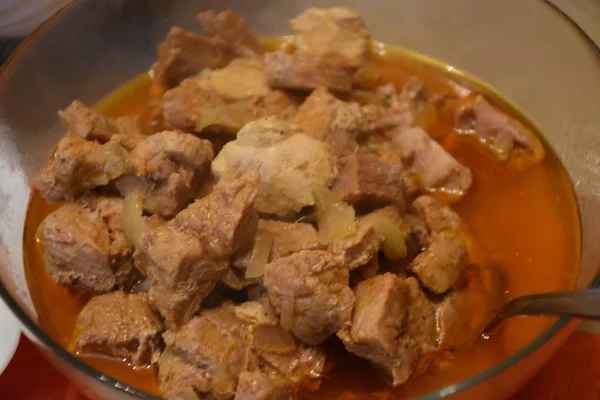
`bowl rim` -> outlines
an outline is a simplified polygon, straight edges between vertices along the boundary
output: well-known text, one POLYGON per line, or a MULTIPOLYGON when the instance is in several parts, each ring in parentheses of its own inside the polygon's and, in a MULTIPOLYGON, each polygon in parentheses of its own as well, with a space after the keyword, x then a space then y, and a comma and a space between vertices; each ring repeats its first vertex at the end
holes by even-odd
MULTIPOLYGON (((145 400, 164 400, 164 399, 123 383, 101 372, 82 361, 61 346, 43 331, 41 327, 27 315, 0 281, 0 297, 28 332, 33 336, 34 340, 42 344, 56 356, 90 377, 111 389, 145 400)), ((560 317, 553 325, 525 346, 496 365, 459 382, 447 385, 433 392, 413 398, 416 400, 435 400, 444 398, 465 390, 483 382, 500 373, 523 358, 527 357, 562 330, 573 319, 570 317, 560 317)), ((79 3, 77 0, 72 0, 39 26, 17 47, 0 68, 0 79, 22 51, 26 50, 28 46, 79 3)), ((600 57, 600 44, 595 43, 581 26, 555 4, 549 1, 542 1, 556 12, 578 31, 583 38, 600 57)), ((600 287, 600 271, 592 281, 588 288, 600 287)), ((489 86, 479 79, 470 75, 474 82, 489 86)), ((580 212, 578 203, 577 212, 580 220, 580 212)), ((435 57, 426 57, 437 61, 435 57)))

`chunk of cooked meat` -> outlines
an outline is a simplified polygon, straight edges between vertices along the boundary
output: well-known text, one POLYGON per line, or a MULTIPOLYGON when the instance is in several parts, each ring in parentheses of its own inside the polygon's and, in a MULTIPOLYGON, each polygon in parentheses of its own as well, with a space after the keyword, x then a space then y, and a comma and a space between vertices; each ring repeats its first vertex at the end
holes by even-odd
POLYGON ((109 261, 110 241, 108 229, 100 217, 77 203, 69 203, 48 215, 43 222, 44 259, 47 270, 55 281, 63 286, 74 287, 88 292, 101 293, 112 290, 117 282, 109 261))
POLYGON ((194 131, 205 107, 220 107, 225 104, 223 100, 215 90, 211 86, 209 82, 205 80, 196 78, 190 78, 182 81, 180 85, 165 92, 162 101, 163 119, 175 128, 190 132, 194 131))
POLYGON ((150 136, 138 143, 129 155, 129 161, 133 170, 133 175, 140 179, 132 179, 129 175, 117 181, 117 186, 124 196, 132 190, 132 186, 137 187, 141 186, 145 187, 144 208, 148 212, 168 218, 173 216, 193 200, 206 168, 213 158, 214 153, 210 142, 179 131, 163 131, 150 136))
POLYGON ((425 110, 433 95, 432 91, 427 87, 423 81, 415 77, 411 77, 402 87, 398 96, 398 102, 397 107, 405 107, 411 110, 416 117, 425 110))
POLYGON ((120 291, 114 292, 93 297, 83 308, 77 317, 75 345, 79 353, 97 354, 126 359, 139 366, 149 365, 156 362, 160 354, 160 335, 162 328, 160 320, 153 312, 149 306, 145 294, 126 294, 120 291))
POLYGON ((413 201, 413 207, 417 213, 423 220, 429 232, 434 232, 438 233, 443 231, 458 232, 460 229, 460 218, 457 213, 452 210, 449 206, 441 202, 430 196, 421 196, 413 201))
POLYGON ((342 257, 344 265, 351 271, 360 267, 368 263, 372 258, 377 256, 381 245, 384 239, 370 224, 364 223, 357 223, 355 228, 343 237, 332 242, 329 247, 330 251, 342 257))
POLYGON ((319 344, 336 332, 349 325, 354 297, 349 287, 349 272, 345 265, 337 258, 327 251, 317 250, 305 250, 267 264, 265 268, 264 283, 270 300, 282 320, 282 326, 289 329, 300 340, 309 344, 319 344))
POLYGON ((198 14, 197 19, 202 25, 206 34, 219 39, 226 45, 230 52, 239 57, 250 57, 262 55, 264 50, 257 38, 248 31, 244 20, 241 16, 230 10, 217 13, 212 10, 208 10, 198 14))
POLYGON ((169 88, 177 86, 181 81, 206 69, 218 68, 226 65, 230 58, 224 54, 221 41, 213 38, 204 37, 192 32, 184 30, 178 27, 173 27, 169 32, 165 41, 158 45, 158 61, 155 68, 155 80, 164 87, 169 88))
POLYGON ((234 251, 248 241, 247 236, 253 236, 256 223, 251 206, 256 196, 257 178, 256 173, 250 173, 237 179, 223 180, 216 185, 210 195, 197 201, 182 212, 172 221, 142 234, 135 255, 136 266, 146 273, 151 282, 149 294, 152 305, 163 315, 169 327, 178 326, 188 321, 198 309, 203 301, 227 270, 228 259, 234 251))
POLYGON ((295 97, 286 92, 278 90, 272 90, 265 94, 252 97, 249 102, 248 107, 248 112, 252 118, 257 119, 272 116, 274 116, 281 120, 288 121, 293 121, 298 109, 297 101, 295 97))
POLYGON ((103 143, 109 141, 114 134, 120 133, 119 126, 115 120, 104 116, 100 113, 85 106, 82 102, 75 100, 66 108, 58 113, 69 135, 80 137, 87 140, 95 140, 103 143))
MULTIPOLYGON (((199 394, 221 398, 231 398, 236 391, 240 395, 249 391, 257 396, 262 393, 257 385, 270 383, 262 380, 253 383, 247 380, 259 374, 279 388, 287 388, 291 394, 290 384, 296 385, 307 379, 320 377, 323 371, 325 355, 316 348, 299 345, 292 336, 277 325, 277 320, 269 315, 259 302, 247 302, 237 306, 227 303, 215 309, 205 310, 179 329, 166 332, 163 336, 167 345, 166 358, 171 360, 166 367, 160 366, 159 373, 162 392, 169 398, 175 398, 183 388, 190 387, 199 394)), ((266 385, 264 390, 272 386, 266 385)), ((278 389, 271 393, 277 393, 278 389)))
POLYGON ((508 160, 515 151, 526 153, 539 160, 543 157, 544 153, 543 147, 537 138, 529 131, 515 120, 492 105, 481 96, 477 96, 473 101, 468 101, 456 110, 455 125, 459 131, 467 134, 472 133, 500 160, 508 160))
POLYGON ((36 187, 48 202, 53 203, 65 200, 71 200, 95 186, 88 179, 90 175, 94 172, 96 165, 89 160, 88 156, 101 146, 98 143, 89 141, 75 136, 66 136, 59 142, 53 157, 50 162, 42 171, 38 177, 36 183, 36 187))
POLYGON ((265 54, 265 70, 269 86, 273 88, 303 90, 308 90, 320 87, 326 87, 332 90, 343 92, 348 92, 351 90, 354 73, 354 69, 342 68, 338 68, 329 65, 323 60, 318 60, 305 55, 297 54, 289 54, 282 50, 279 50, 274 52, 265 54))
POLYGON ((463 239, 455 233, 442 232, 435 234, 431 237, 429 246, 424 252, 420 254, 409 264, 408 268, 419 277, 419 279, 427 288, 436 293, 443 293, 452 288, 460 276, 466 262, 467 250, 463 239))
POLYGON ((236 101, 249 99, 253 96, 265 95, 269 90, 267 84, 264 66, 261 60, 248 58, 240 58, 234 60, 224 68, 211 71, 207 74, 207 78, 212 88, 226 101, 236 101))
POLYGON ((405 327, 405 331, 402 339, 411 346, 421 357, 429 353, 439 349, 439 335, 436 314, 436 303, 429 299, 421 287, 417 279, 411 277, 404 280, 408 288, 410 300, 406 315, 405 327))
MULTIPOLYGON (((312 225, 305 223, 291 223, 272 220, 268 220, 260 219, 258 223, 258 230, 271 235, 273 240, 268 261, 273 261, 300 251, 314 249, 320 246, 320 243, 317 231, 312 225)), ((245 268, 250 264, 252 256, 252 251, 248 251, 233 258, 232 263, 235 267, 245 268)))
MULTIPOLYGON (((251 339, 248 325, 234 315, 234 307, 230 305, 225 305, 215 309, 207 310, 190 320, 187 324, 176 330, 167 332, 163 335, 166 345, 171 348, 174 354, 198 370, 198 376, 204 379, 193 382, 192 387, 200 393, 231 398, 235 393, 239 377, 242 372, 254 369, 258 362, 250 347, 251 339)), ((163 383, 161 378, 161 387, 163 383)))
POLYGON ((360 151, 339 160, 338 164, 340 169, 332 187, 334 195, 344 201, 356 207, 366 206, 370 208, 392 204, 401 206, 404 202, 404 171, 400 160, 385 159, 372 152, 360 151))
POLYGON ((99 216, 107 227, 110 245, 109 248, 109 261, 119 287, 127 290, 131 289, 140 278, 140 274, 134 266, 133 259, 134 247, 125 236, 123 226, 123 218, 124 202, 122 198, 118 197, 106 197, 93 194, 89 194, 80 199, 85 206, 99 216))
POLYGON ((290 21, 293 29, 297 32, 294 38, 295 50, 291 55, 282 50, 265 54, 267 79, 270 85, 277 88, 304 89, 314 89, 321 86, 338 91, 351 91, 354 74, 367 58, 369 36, 361 16, 353 11, 342 7, 335 7, 330 9, 310 8, 290 21))
POLYGON ((397 386, 405 382, 412 373, 417 355, 414 349, 399 339, 406 326, 406 316, 411 299, 409 293, 409 287, 402 278, 390 273, 385 273, 359 283, 356 289, 356 298, 351 327, 341 331, 337 334, 350 352, 367 359, 384 371, 393 386, 397 386))
POLYGON ((229 258, 232 253, 246 250, 250 248, 258 225, 258 218, 255 212, 254 205, 259 191, 259 178, 257 170, 249 170, 243 174, 236 177, 228 176, 219 181, 214 187, 212 192, 207 196, 195 202, 176 216, 173 222, 180 227, 209 241, 211 251, 215 256, 229 258))
POLYGON ((392 142, 400 153, 404 161, 408 166, 419 178, 424 190, 438 190, 448 195, 452 198, 462 198, 472 184, 472 175, 470 170, 457 161, 439 144, 434 140, 422 129, 418 127, 406 129, 395 129, 389 132, 392 142))
POLYGON ((234 400, 288 400, 293 398, 293 392, 288 382, 282 379, 274 378, 270 377, 263 373, 256 371, 254 372, 244 372, 239 376, 239 381, 234 400))
POLYGON ((255 204, 257 211, 285 216, 299 212, 303 207, 315 205, 313 188, 317 186, 329 186, 336 174, 335 159, 327 145, 307 135, 296 125, 272 117, 258 120, 245 125, 238 133, 237 140, 226 144, 210 166, 215 177, 220 178, 231 172, 238 173, 256 167, 260 168, 260 182, 259 193, 255 204))

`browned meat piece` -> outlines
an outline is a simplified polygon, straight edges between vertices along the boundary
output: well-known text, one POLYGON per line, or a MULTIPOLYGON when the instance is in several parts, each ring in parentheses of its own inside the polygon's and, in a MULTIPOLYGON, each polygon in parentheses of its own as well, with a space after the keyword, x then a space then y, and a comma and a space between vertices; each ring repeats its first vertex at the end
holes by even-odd
POLYGON ((150 136, 138 143, 129 155, 129 162, 133 170, 133 174, 137 179, 127 176, 123 177, 117 182, 117 186, 124 196, 133 188, 141 185, 145 187, 144 208, 148 212, 169 218, 173 216, 193 200, 206 168, 213 159, 214 153, 210 142, 179 131, 164 131, 150 136))
POLYGON ((249 57, 261 55, 264 50, 256 38, 248 30, 243 18, 231 10, 215 13, 212 9, 198 14, 197 19, 203 26, 206 34, 219 39, 229 48, 232 53, 239 57, 249 57))
POLYGON ((405 328, 405 332, 402 339, 411 346, 422 356, 439 348, 438 341, 439 341, 436 314, 436 304, 428 298, 422 289, 417 279, 411 277, 404 280, 408 288, 410 300, 406 315, 405 328))
POLYGON ((234 179, 227 177, 219 181, 214 187, 212 192, 207 196, 195 202, 176 216, 173 222, 184 229, 196 235, 202 236, 210 245, 211 250, 215 256, 229 258, 232 253, 246 250, 250 248, 258 225, 258 218, 253 206, 258 192, 258 170, 252 170, 234 179))
MULTIPOLYGON (((273 241, 271 249, 269 261, 273 261, 300 251, 314 249, 320 246, 318 234, 312 225, 305 223, 291 223, 260 219, 258 225, 258 230, 272 235, 273 241)), ((232 264, 237 267, 245 268, 249 265, 252 255, 252 250, 239 255, 232 260, 232 264)))
POLYGON ((272 87, 298 89, 314 89, 322 86, 336 91, 350 91, 352 87, 353 75, 365 60, 367 53, 368 35, 361 17, 356 13, 340 6, 326 10, 313 8, 309 9, 291 21, 291 25, 296 32, 295 43, 296 50, 292 55, 282 51, 265 54, 266 71, 268 82, 272 87))
POLYGON ((356 299, 351 328, 340 331, 338 335, 349 351, 369 360, 383 370, 394 387, 405 382, 412 373, 417 354, 413 348, 398 338, 406 327, 406 316, 411 299, 409 293, 409 288, 402 278, 390 273, 386 273, 360 283, 356 289, 356 299))
POLYGON ((325 61, 312 58, 297 53, 289 54, 282 50, 274 52, 265 54, 265 69, 268 84, 273 88, 290 89, 308 90, 320 87, 325 87, 335 91, 345 92, 349 92, 352 87, 354 73, 354 69, 350 68, 341 68, 336 66, 330 65, 325 61))
POLYGON ((264 66, 261 60, 248 58, 240 58, 234 60, 224 68, 212 71, 206 74, 211 87, 226 101, 237 101, 249 99, 253 96, 264 95, 270 90, 267 84, 264 66))
POLYGON ((273 90, 264 95, 255 96, 251 98, 248 107, 249 114, 252 118, 257 119, 271 116, 275 116, 279 119, 286 121, 292 121, 297 113, 298 108, 296 99, 291 95, 283 91, 277 90, 273 90))
POLYGON ((400 161, 386 159, 365 151, 360 151, 339 160, 339 171, 331 189, 335 196, 356 207, 376 207, 390 204, 397 205, 404 205, 404 171, 400 161))
POLYGON ((397 106, 401 107, 405 107, 411 110, 416 117, 425 110, 433 95, 432 91, 419 79, 412 76, 402 87, 398 96, 398 102, 397 106))
POLYGON ((161 313, 169 327, 181 325, 190 319, 198 309, 204 298, 210 293, 227 269, 227 260, 214 259, 204 243, 197 237, 189 233, 181 231, 170 223, 151 230, 142 235, 140 242, 135 254, 136 266, 144 272, 151 281, 149 293, 151 304, 161 313))
POLYGON ((115 277, 111 268, 109 259, 110 241, 108 230, 101 218, 79 204, 69 203, 48 215, 43 223, 44 257, 46 268, 56 282, 64 286, 75 287, 89 292, 100 293, 112 290, 116 283, 115 277))
POLYGON ((175 128, 190 132, 194 131, 199 120, 202 114, 202 109, 206 107, 216 107, 223 106, 224 102, 214 89, 210 85, 207 81, 196 78, 190 78, 182 81, 180 85, 165 92, 162 107, 164 120, 169 123, 175 128))
POLYGON ((466 261, 467 251, 464 241, 455 233, 442 232, 442 233, 435 234, 431 237, 429 246, 424 252, 420 254, 409 264, 408 268, 418 276, 420 280, 427 288, 436 293, 443 293, 450 289, 456 282, 460 276, 466 261))
POLYGON ((276 378, 269 378, 266 374, 259 372, 244 372, 239 376, 239 381, 234 400, 288 400, 293 398, 293 392, 290 386, 285 380, 276 378))
POLYGON ((119 134, 126 136, 143 136, 147 134, 146 130, 140 117, 138 116, 124 116, 116 119, 116 123, 119 130, 119 134))
POLYGON ((173 27, 168 34, 166 40, 158 45, 158 61, 155 70, 157 82, 164 87, 169 88, 176 86, 183 80, 208 68, 218 68, 224 66, 230 60, 223 53, 220 40, 203 37, 192 32, 186 31, 178 27, 173 27))
POLYGON ((346 103, 338 99, 324 87, 319 87, 313 91, 305 100, 299 109, 296 118, 296 123, 308 134, 322 141, 327 141, 331 133, 331 124, 335 117, 337 110, 346 106, 346 103))
POLYGON ((406 129, 393 129, 389 134, 394 145, 400 153, 404 161, 419 178, 424 190, 438 190, 454 199, 461 198, 471 186, 472 180, 471 171, 457 161, 440 145, 434 140, 430 138, 424 130, 418 127, 406 129))
MULTIPOLYGON (((218 308, 204 311, 184 326, 176 330, 165 332, 164 337, 167 347, 165 357, 171 360, 165 368, 161 362, 159 373, 163 394, 169 398, 176 398, 183 388, 191 387, 198 394, 230 399, 236 391, 238 397, 242 394, 265 395, 277 393, 285 387, 287 395, 291 394, 290 383, 296 385, 305 380, 320 377, 323 371, 325 355, 316 348, 298 345, 292 335, 277 325, 277 318, 271 317, 259 302, 247 302, 237 306, 227 303, 218 308), (250 381, 259 374, 264 378, 254 382, 250 381), (272 386, 277 391, 265 391, 272 386)), ((280 397, 263 397, 268 399, 280 397)))
POLYGON ((146 273, 152 284, 149 292, 151 303, 165 318, 169 327, 181 325, 190 319, 227 270, 228 259, 235 250, 244 246, 249 237, 253 237, 256 223, 252 206, 257 190, 257 173, 250 173, 240 178, 232 180, 223 180, 217 184, 210 195, 197 201, 179 214, 175 219, 165 225, 150 230, 143 234, 135 254, 136 266, 146 273))
POLYGON ((369 35, 365 27, 362 18, 358 13, 343 7, 335 7, 330 9, 310 8, 290 21, 293 29, 297 32, 294 40, 295 44, 295 52, 291 54, 281 51, 265 54, 267 80, 272 87, 298 89, 314 89, 321 86, 338 91, 351 91, 354 74, 367 58, 369 35))
POLYGON ((89 140, 95 140, 103 143, 109 141, 111 136, 120 132, 119 126, 115 120, 104 116, 98 112, 89 108, 79 101, 75 100, 66 108, 58 113, 67 130, 69 135, 76 136, 89 140))
POLYGON ((93 186, 87 179, 91 172, 95 169, 95 165, 88 160, 88 156, 101 146, 96 143, 78 137, 70 136, 65 136, 59 143, 52 159, 49 164, 45 167, 37 178, 36 187, 48 202, 52 203, 64 200, 71 200, 93 187, 93 186))
POLYGON ((500 160, 506 160, 510 158, 514 151, 528 153, 537 159, 541 159, 544 154, 543 146, 534 135, 515 120, 486 101, 482 96, 478 96, 475 100, 467 102, 457 109, 455 119, 455 126, 460 132, 477 135, 478 139, 500 160))
POLYGON ((91 299, 80 312, 76 324, 76 344, 78 352, 104 355, 131 360, 133 364, 140 366, 149 365, 156 362, 160 353, 160 334, 162 330, 161 322, 148 305, 145 294, 128 294, 118 291, 112 293, 96 296, 91 299))
POLYGON ((427 229, 431 232, 440 232, 445 231, 458 232, 460 229, 460 218, 457 213, 452 210, 449 206, 444 204, 430 196, 421 196, 413 202, 413 207, 417 213, 424 221, 427 229))
POLYGON ((372 258, 377 256, 381 245, 383 241, 383 237, 375 231, 373 227, 369 224, 362 223, 358 223, 353 231, 343 237, 332 242, 329 248, 332 253, 340 255, 346 268, 351 271, 368 263, 372 258))
POLYGON ((126 239, 123 228, 123 211, 124 203, 122 198, 118 197, 108 197, 93 195, 88 195, 80 199, 86 207, 100 217, 106 226, 108 231, 110 245, 109 250, 109 258, 111 267, 114 272, 117 283, 121 288, 129 291, 141 277, 141 276, 133 264, 133 257, 134 249, 133 245, 126 239))
MULTIPOLYGON (((197 376, 203 378, 192 382, 192 386, 197 392, 231 399, 235 393, 239 377, 242 372, 256 368, 258 362, 250 347, 251 338, 248 324, 236 317, 233 306, 225 305, 216 309, 204 311, 181 328, 175 331, 168 331, 163 335, 166 345, 171 348, 174 354, 193 366, 198 371, 197 376)), ((161 378, 161 385, 165 382, 161 378)))
POLYGON ((354 297, 348 285, 349 281, 349 273, 347 268, 329 252, 320 250, 305 250, 277 260, 266 265, 264 276, 264 283, 270 300, 282 320, 282 326, 289 329, 300 340, 309 344, 320 344, 331 335, 344 327, 349 325, 354 297))
POLYGON ((284 217, 301 211, 303 207, 315 205, 314 187, 330 186, 336 173, 335 158, 327 145, 302 132, 297 125, 271 117, 249 122, 238 132, 236 140, 226 144, 211 165, 212 174, 218 178, 231 173, 240 173, 249 169, 256 168, 260 170, 260 183, 259 194, 255 204, 257 211, 267 214, 275 214, 284 217))

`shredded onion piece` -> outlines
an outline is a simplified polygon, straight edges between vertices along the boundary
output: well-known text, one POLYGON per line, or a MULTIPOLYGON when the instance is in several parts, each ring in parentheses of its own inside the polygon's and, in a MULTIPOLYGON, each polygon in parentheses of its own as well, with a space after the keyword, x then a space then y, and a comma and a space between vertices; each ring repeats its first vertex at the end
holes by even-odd
POLYGON ((163 351, 160 356, 157 362, 159 370, 161 374, 161 375, 166 376, 169 374, 169 364, 170 366, 169 360, 172 356, 173 355, 173 351, 171 347, 167 346, 163 351))
POLYGON ((264 273, 266 264, 268 263, 274 240, 272 233, 260 230, 256 233, 255 243, 252 251, 251 260, 246 270, 245 275, 246 278, 260 278, 264 273))
POLYGON ((242 282, 231 268, 228 268, 225 274, 221 279, 222 282, 227 286, 235 290, 241 290, 245 287, 244 286, 242 282))
POLYGON ((114 142, 109 142, 104 144, 88 155, 87 160, 91 164, 96 166, 96 169, 87 180, 94 185, 101 186, 108 184, 112 180, 117 178, 129 172, 129 165, 127 161, 128 155, 127 150, 119 144, 114 142))
POLYGON ((123 221, 123 228, 125 236, 132 244, 137 247, 139 243, 138 243, 141 236, 148 228, 142 216, 143 212, 143 193, 138 190, 131 190, 126 196, 124 200, 123 221))
POLYGON ((355 218, 355 211, 353 207, 342 201, 337 200, 328 188, 324 187, 317 187, 314 191, 316 202, 316 216, 320 239, 323 244, 327 244, 337 239, 342 237, 348 233, 354 228, 355 218))
POLYGON ((210 126, 217 125, 231 130, 238 131, 248 120, 248 104, 245 102, 238 102, 229 104, 217 107, 206 107, 202 108, 201 115, 197 122, 195 130, 199 132, 210 126))
POLYGON ((385 256, 392 261, 396 261, 405 258, 407 254, 406 240, 408 236, 409 232, 408 226, 397 220, 389 217, 381 213, 373 213, 363 217, 363 221, 372 225, 375 231, 385 238, 382 244, 382 250, 385 256))
POLYGON ((280 317, 280 321, 282 328, 288 331, 291 331, 293 327, 294 313, 294 301, 295 301, 293 292, 289 291, 284 291, 282 295, 282 303, 280 317))

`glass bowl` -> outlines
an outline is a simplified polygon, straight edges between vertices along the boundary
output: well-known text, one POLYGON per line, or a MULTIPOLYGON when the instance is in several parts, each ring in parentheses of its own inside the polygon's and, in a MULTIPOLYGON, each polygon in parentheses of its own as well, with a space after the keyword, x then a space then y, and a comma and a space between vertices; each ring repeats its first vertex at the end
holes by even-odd
MULTIPOLYGON (((46 356, 91 399, 154 398, 92 369, 61 348, 40 329, 28 292, 23 269, 23 229, 32 178, 45 162, 62 134, 55 112, 76 97, 91 105, 115 88, 148 68, 156 58, 156 47, 173 24, 192 30, 201 29, 195 22, 196 13, 202 10, 231 8, 243 15, 254 33, 267 36, 289 33, 288 19, 310 6, 346 5, 362 13, 374 38, 383 42, 404 47, 441 60, 486 82, 518 106, 540 129, 561 158, 572 180, 576 192, 582 224, 582 253, 577 289, 598 285, 595 279, 600 263, 600 115, 600 58, 597 50, 575 26, 547 3, 540 1, 425 0, 418 1, 360 0, 341 1, 317 0, 276 1, 272 0, 223 0, 218 3, 200 0, 106 0, 102 1, 79 1, 70 4, 34 33, 21 47, 3 69, 0 82, 0 295, 20 321, 27 336, 40 346, 46 356)), ((561 318, 541 336, 499 364, 475 376, 426 395, 421 399, 454 398, 507 399, 534 375, 576 327, 577 321, 561 318)))

